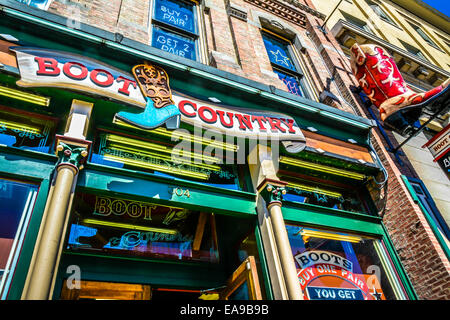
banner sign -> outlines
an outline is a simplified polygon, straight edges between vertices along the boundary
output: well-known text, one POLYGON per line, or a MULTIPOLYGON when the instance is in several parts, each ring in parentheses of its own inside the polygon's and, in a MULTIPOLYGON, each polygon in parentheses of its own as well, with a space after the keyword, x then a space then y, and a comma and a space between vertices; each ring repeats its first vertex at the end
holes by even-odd
POLYGON ((16 53, 17 60, 21 78, 16 84, 23 87, 55 87, 75 90, 98 95, 108 97, 120 102, 124 102, 141 108, 145 108, 146 102, 133 76, 129 74, 95 60, 71 53, 62 52, 50 50, 25 47, 13 47, 9 48, 16 53))
POLYGON ((305 137, 293 118, 279 113, 264 111, 256 111, 248 109, 221 106, 203 101, 177 93, 173 93, 173 99, 181 113, 181 120, 186 123, 196 126, 200 126, 205 129, 213 130, 221 133, 239 137, 240 136, 250 138, 268 138, 292 141, 305 141, 305 137))
POLYGON ((21 77, 17 85, 25 87, 55 87, 75 90, 110 98, 114 100, 144 109, 141 115, 126 113, 121 119, 127 117, 138 126, 137 118, 145 126, 145 121, 150 122, 155 126, 159 126, 171 120, 171 129, 176 129, 178 125, 174 119, 168 119, 174 115, 179 114, 182 121, 188 124, 232 136, 263 139, 273 139, 282 141, 289 152, 299 152, 306 146, 306 140, 300 128, 292 117, 271 111, 260 111, 219 105, 193 98, 170 90, 168 76, 162 68, 147 64, 141 69, 135 67, 132 72, 140 71, 140 78, 122 71, 98 61, 75 54, 43 49, 16 46, 9 48, 16 53, 17 61, 21 77), (160 94, 167 95, 164 99, 174 104, 167 107, 155 106, 153 102, 160 98, 160 94), (154 96, 150 97, 151 92, 154 96))

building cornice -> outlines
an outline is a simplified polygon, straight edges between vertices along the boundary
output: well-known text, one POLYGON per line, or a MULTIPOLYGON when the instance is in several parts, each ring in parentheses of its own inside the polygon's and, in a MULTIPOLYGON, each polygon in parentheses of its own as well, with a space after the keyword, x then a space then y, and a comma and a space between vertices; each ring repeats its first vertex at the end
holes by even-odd
POLYGON ((403 62, 397 61, 395 62, 402 64, 409 64, 413 62, 419 66, 414 69, 416 73, 420 70, 431 72, 437 76, 428 77, 426 81, 429 85, 434 86, 438 84, 438 80, 433 81, 433 79, 442 79, 442 81, 450 77, 450 73, 426 60, 420 58, 411 53, 380 38, 375 35, 364 30, 344 20, 340 19, 331 30, 331 32, 342 45, 349 48, 352 44, 356 42, 355 35, 361 37, 367 43, 372 43, 380 45, 395 55, 399 56, 403 62), (347 42, 344 38, 348 40, 347 42))

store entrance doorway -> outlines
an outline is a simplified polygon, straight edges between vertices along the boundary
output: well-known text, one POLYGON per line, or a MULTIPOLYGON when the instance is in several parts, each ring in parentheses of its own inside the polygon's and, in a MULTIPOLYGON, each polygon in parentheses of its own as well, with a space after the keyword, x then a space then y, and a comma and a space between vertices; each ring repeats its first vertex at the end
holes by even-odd
POLYGON ((218 288, 198 290, 193 290, 181 288, 175 288, 153 287, 149 285, 81 280, 79 288, 68 289, 67 281, 64 281, 63 287, 61 293, 61 300, 173 300, 173 299, 186 300, 262 300, 262 295, 257 272, 255 258, 250 255, 232 274, 227 281, 222 287, 218 288))

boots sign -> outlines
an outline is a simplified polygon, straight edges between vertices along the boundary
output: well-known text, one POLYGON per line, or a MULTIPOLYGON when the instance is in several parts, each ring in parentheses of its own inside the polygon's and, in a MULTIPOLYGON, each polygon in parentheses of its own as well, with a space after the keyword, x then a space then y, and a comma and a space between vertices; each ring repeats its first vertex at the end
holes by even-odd
POLYGON ((118 102, 138 107, 142 113, 122 111, 116 114, 116 118, 129 124, 145 129, 153 129, 164 125, 169 129, 175 129, 179 127, 180 120, 188 124, 219 132, 225 135, 246 137, 250 139, 255 138, 273 139, 282 141, 289 152, 298 152, 304 149, 306 139, 293 118, 283 114, 271 112, 225 106, 200 100, 172 91, 169 86, 169 78, 167 74, 162 68, 149 64, 143 64, 134 67, 131 74, 122 71, 98 61, 75 54, 43 49, 24 47, 10 47, 11 51, 15 51, 21 78, 16 84, 23 87, 54 87, 67 89, 109 98, 118 102))

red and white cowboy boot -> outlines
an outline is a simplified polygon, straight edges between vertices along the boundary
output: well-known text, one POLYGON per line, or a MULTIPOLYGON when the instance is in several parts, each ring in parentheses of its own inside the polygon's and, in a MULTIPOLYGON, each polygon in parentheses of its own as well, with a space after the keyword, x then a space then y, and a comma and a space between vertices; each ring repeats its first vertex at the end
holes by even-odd
POLYGON ((380 117, 384 124, 402 135, 408 134, 413 127, 414 122, 418 120, 425 108, 432 114, 449 107, 450 103, 448 85, 450 83, 449 78, 441 85, 426 92, 420 93, 415 92, 407 86, 393 58, 382 48, 376 45, 371 44, 359 45, 355 43, 351 48, 351 65, 353 73, 357 79, 362 89, 370 100, 380 110, 380 117))

